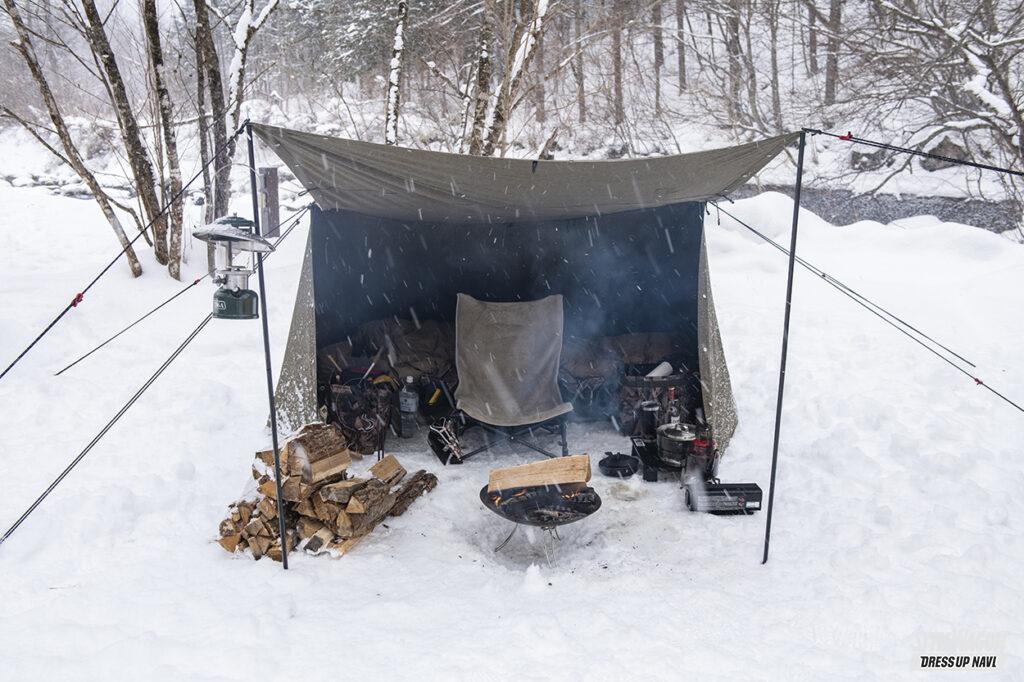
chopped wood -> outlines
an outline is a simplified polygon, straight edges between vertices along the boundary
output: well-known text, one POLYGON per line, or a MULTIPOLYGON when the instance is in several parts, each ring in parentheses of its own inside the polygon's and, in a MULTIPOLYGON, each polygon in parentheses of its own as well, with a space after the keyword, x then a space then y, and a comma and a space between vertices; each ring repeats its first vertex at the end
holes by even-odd
POLYGON ((295 513, 303 517, 315 517, 316 513, 311 499, 306 499, 301 502, 294 505, 293 510, 295 513))
POLYGON ((318 490, 318 494, 321 499, 325 501, 329 501, 341 504, 347 504, 353 493, 367 483, 369 479, 361 478, 350 479, 326 485, 318 490))
POLYGON ((242 531, 243 536, 247 539, 258 536, 261 532, 263 527, 262 519, 258 518, 252 518, 242 531))
POLYGON ((344 511, 344 507, 335 503, 323 500, 318 496, 313 496, 313 506, 316 518, 326 523, 333 523, 340 512, 344 511))
POLYGON ((252 550, 254 558, 258 560, 265 554, 272 544, 272 540, 270 538, 257 536, 253 536, 248 540, 250 549, 252 550))
POLYGON ((328 545, 334 541, 334 534, 327 526, 323 526, 309 538, 304 547, 305 550, 314 554, 318 553, 328 545))
POLYGON ((232 518, 238 527, 244 527, 249 521, 252 513, 253 505, 247 502, 237 502, 232 508, 232 518))
POLYGON ((305 517, 299 519, 296 528, 299 538, 305 540, 312 537, 322 530, 326 528, 325 524, 321 520, 305 517))
MULTIPOLYGON (((281 562, 283 559, 280 540, 274 540, 265 551, 265 555, 275 561, 281 562)), ((296 540, 293 532, 289 531, 286 536, 286 540, 289 552, 294 551, 296 544, 296 540)))
POLYGON ((375 464, 370 469, 370 474, 379 480, 390 486, 401 480, 405 476, 406 471, 397 460, 394 455, 389 454, 375 464))
MULTIPOLYGON (((253 464, 254 477, 258 478, 257 473, 272 476, 274 475, 274 458, 272 449, 261 450, 256 452, 256 459, 253 464)), ((284 446, 279 448, 282 477, 289 475, 287 450, 284 446)))
POLYGON ((367 535, 362 535, 354 538, 345 539, 339 542, 331 542, 326 545, 326 550, 333 555, 338 557, 343 556, 362 540, 367 535))
POLYGON ((372 479, 353 493, 345 508, 346 512, 353 514, 363 514, 376 505, 389 493, 390 486, 386 483, 377 479, 372 479))
POLYGON ((342 537, 350 537, 355 534, 355 525, 353 521, 353 517, 344 511, 340 511, 333 521, 329 525, 336 534, 342 537))
POLYGON ((347 469, 352 462, 347 450, 342 452, 322 459, 312 463, 310 469, 310 473, 308 477, 303 473, 302 480, 315 486, 334 482, 343 478, 347 469))
POLYGON ((419 470, 402 484, 396 495, 396 501, 389 511, 389 516, 401 516, 420 495, 435 488, 438 481, 436 476, 423 470, 419 470))
MULTIPOLYGON (((287 502, 300 502, 310 496, 313 491, 311 487, 304 485, 298 477, 290 477, 282 481, 282 497, 287 502)), ((274 479, 269 477, 265 480, 261 481, 257 488, 258 492, 262 495, 276 501, 277 495, 276 485, 274 479)))
POLYGON ((307 424, 287 443, 289 472, 294 475, 301 474, 304 478, 309 474, 312 464, 321 460, 343 453, 347 452, 347 441, 341 431, 336 426, 328 424, 307 424))
POLYGON ((230 518, 222 521, 219 527, 219 536, 224 537, 239 532, 240 530, 239 524, 234 519, 230 518))
POLYGON ((519 466, 492 470, 489 477, 488 490, 490 492, 514 488, 547 485, 556 485, 588 482, 591 477, 590 459, 587 454, 555 458, 519 466))
POLYGON ((235 552, 242 539, 241 533, 235 533, 221 537, 218 541, 221 546, 228 552, 235 552))
POLYGON ((228 516, 220 523, 218 543, 229 552, 250 551, 256 560, 266 555, 280 562, 283 554, 278 515, 279 504, 284 511, 285 540, 290 552, 301 541, 301 549, 312 554, 344 555, 386 518, 404 513, 416 498, 437 485, 437 478, 421 469, 406 479, 406 470, 392 454, 377 462, 361 477, 347 478, 352 459, 361 457, 347 449, 345 438, 336 427, 323 424, 308 424, 281 446, 281 496, 279 501, 275 484, 272 449, 256 451, 252 472, 257 485, 258 497, 230 504, 228 516))
POLYGON ((257 509, 261 515, 267 518, 276 518, 277 514, 277 505, 274 499, 269 497, 264 497, 257 503, 257 509))

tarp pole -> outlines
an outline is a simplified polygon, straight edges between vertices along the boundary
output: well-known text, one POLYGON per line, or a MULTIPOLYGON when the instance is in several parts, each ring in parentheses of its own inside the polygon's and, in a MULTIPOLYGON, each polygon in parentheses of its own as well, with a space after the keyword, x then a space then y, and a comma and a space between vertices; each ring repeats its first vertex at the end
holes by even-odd
MULTIPOLYGON (((288 570, 288 548, 285 525, 285 515, 282 492, 280 454, 278 439, 276 406, 274 392, 269 336, 266 289, 262 253, 256 252, 263 338, 270 417, 275 474, 275 481, 279 531, 282 553, 282 564, 284 569, 288 570)), ((248 157, 253 213, 253 221, 256 234, 260 235, 260 212, 254 151, 254 142, 251 122, 247 122, 246 126, 248 149, 248 157)))
POLYGON ((798 223, 801 199, 802 178, 806 137, 806 131, 802 130, 799 139, 796 180, 792 221, 783 329, 777 400, 768 501, 762 564, 766 563, 768 558, 779 447, 788 345, 788 337, 791 314, 791 308, 797 243, 798 223))

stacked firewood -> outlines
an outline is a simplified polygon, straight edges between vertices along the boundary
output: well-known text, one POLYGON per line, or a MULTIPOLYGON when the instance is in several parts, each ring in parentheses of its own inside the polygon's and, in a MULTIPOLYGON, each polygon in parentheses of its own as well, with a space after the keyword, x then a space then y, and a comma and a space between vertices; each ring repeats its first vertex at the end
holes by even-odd
POLYGON ((283 504, 285 513, 285 540, 290 551, 296 548, 314 554, 328 553, 337 556, 345 554, 387 517, 402 515, 417 497, 437 486, 437 477, 421 469, 410 476, 393 455, 388 455, 370 467, 364 476, 351 477, 348 470, 354 460, 363 456, 349 450, 344 435, 333 425, 315 423, 306 425, 282 446, 280 453, 282 479, 280 501, 274 476, 273 450, 258 451, 251 471, 258 487, 256 499, 241 500, 230 505, 230 514, 220 525, 220 543, 228 552, 249 551, 256 560, 266 556, 278 561, 282 558, 281 534, 279 529, 278 504, 283 504))

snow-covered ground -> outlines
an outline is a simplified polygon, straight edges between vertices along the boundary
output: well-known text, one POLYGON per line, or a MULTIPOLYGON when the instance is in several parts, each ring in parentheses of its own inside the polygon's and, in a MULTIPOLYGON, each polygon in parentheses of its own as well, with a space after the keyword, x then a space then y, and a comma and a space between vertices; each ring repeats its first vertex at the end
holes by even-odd
MULTIPOLYGON (((462 467, 442 468, 420 443, 397 444, 403 464, 437 472, 440 486, 341 560, 294 556, 292 568, 227 554, 215 543, 217 525, 246 482, 253 451, 268 442, 259 324, 214 321, 0 551, 0 677, 7 679, 257 679, 298 675, 305 679, 684 679, 888 679, 917 677, 921 654, 997 654, 999 675, 1020 676, 1024 662, 1023 524, 1017 500, 1024 489, 1021 436, 1024 418, 803 271, 797 277, 771 561, 759 564, 765 516, 722 518, 687 513, 676 485, 594 479, 605 505, 595 516, 562 529, 562 541, 521 533, 499 554, 491 551, 509 528, 476 497, 491 467, 529 459, 505 452, 480 457, 462 467)), ((0 385, 0 528, 12 522, 209 310, 212 287, 204 284, 60 378, 52 372, 179 288, 145 253, 146 275, 134 282, 120 263, 0 385)), ((1024 336, 1024 249, 999 235, 923 217, 891 225, 860 223, 838 229, 803 214, 800 254, 974 360, 980 376, 1018 401, 1024 400, 1024 358, 1016 347, 1024 336)), ((708 225, 714 292, 742 422, 720 471, 726 480, 758 482, 767 491, 786 260, 736 224, 712 213, 708 225)), ((5 365, 117 250, 95 203, 0 185, 4 217, 0 237, 0 357, 5 365)), ((304 227, 267 263, 275 357, 280 360, 304 227)), ((789 234, 790 202, 768 193, 728 207, 778 239, 789 234)), ((577 425, 569 432, 574 451, 626 449, 621 437, 577 425)))

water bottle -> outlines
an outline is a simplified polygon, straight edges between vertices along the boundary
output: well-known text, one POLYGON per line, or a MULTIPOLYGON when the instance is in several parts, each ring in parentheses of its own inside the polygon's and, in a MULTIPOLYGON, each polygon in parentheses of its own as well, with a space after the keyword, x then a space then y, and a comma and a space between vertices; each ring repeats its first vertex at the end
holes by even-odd
POLYGON ((400 425, 400 435, 404 438, 411 438, 416 434, 418 425, 416 416, 418 408, 418 394, 414 385, 414 380, 412 376, 407 376, 404 385, 399 393, 400 425))

